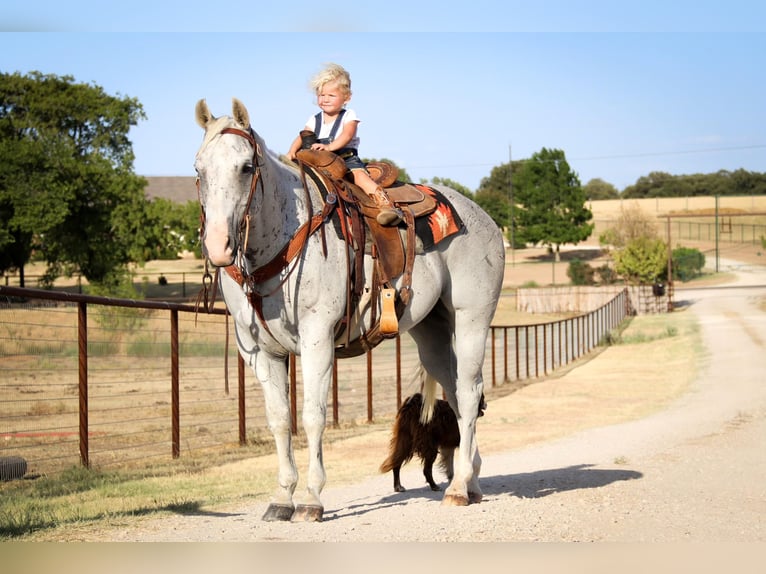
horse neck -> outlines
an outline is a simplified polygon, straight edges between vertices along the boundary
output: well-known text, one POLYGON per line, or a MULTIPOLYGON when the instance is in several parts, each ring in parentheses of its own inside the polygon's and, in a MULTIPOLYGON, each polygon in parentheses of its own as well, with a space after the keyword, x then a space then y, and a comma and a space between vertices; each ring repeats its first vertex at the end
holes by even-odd
POLYGON ((321 209, 321 198, 313 185, 309 184, 308 193, 304 190, 302 181, 298 173, 274 158, 266 157, 261 168, 260 181, 256 189, 250 208, 250 220, 247 249, 247 260, 256 267, 263 265, 268 262, 290 241, 302 224, 309 220, 311 214, 321 209), (307 197, 312 198, 308 206, 307 197))

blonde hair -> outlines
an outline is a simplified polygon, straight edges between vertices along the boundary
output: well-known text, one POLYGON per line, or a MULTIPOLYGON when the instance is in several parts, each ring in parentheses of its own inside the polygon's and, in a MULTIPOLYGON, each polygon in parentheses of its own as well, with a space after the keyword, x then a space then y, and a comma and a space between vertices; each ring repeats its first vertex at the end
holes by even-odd
POLYGON ((330 82, 336 82, 341 91, 347 96, 351 96, 351 81, 350 74, 340 65, 333 63, 325 64, 325 68, 313 77, 310 84, 315 93, 318 95, 324 85, 330 82))

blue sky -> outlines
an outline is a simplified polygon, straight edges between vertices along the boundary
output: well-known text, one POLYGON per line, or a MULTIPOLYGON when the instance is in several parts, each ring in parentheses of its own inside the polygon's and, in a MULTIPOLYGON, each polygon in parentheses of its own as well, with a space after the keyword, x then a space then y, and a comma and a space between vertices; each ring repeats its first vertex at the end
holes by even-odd
MULTIPOLYGON (((138 98, 148 117, 130 132, 140 175, 193 175, 193 158, 203 134, 194 121, 194 104, 204 97, 215 115, 229 114, 233 95, 248 106, 254 126, 274 152, 285 152, 306 118, 317 110, 307 81, 325 62, 338 61, 352 73, 353 107, 360 116, 361 155, 395 160, 415 180, 437 176, 454 180, 473 189, 499 164, 529 157, 543 147, 562 149, 583 183, 601 177, 621 189, 654 170, 675 174, 708 173, 723 169, 766 170, 766 36, 762 29, 766 8, 739 9, 737 0, 712 9, 704 2, 647 2, 629 12, 606 1, 586 3, 598 11, 585 11, 577 0, 524 3, 472 1, 472 12, 460 15, 429 9, 444 4, 433 2, 416 3, 405 20, 390 2, 382 18, 363 25, 331 11, 318 18, 297 17, 250 0, 194 8, 195 2, 138 3, 128 14, 103 13, 103 2, 30 2, 29 7, 1 7, 0 71, 26 73, 35 70, 99 85, 109 93, 138 98)), ((296 14, 308 14, 300 2, 292 2, 296 14)))

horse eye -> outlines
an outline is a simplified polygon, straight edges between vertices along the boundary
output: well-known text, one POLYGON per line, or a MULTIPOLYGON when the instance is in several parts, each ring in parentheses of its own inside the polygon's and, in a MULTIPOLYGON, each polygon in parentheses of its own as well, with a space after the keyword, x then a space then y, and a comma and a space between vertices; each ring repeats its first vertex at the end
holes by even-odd
POLYGON ((248 164, 243 165, 242 169, 242 173, 248 175, 252 175, 254 172, 254 168, 253 164, 248 163, 248 164))

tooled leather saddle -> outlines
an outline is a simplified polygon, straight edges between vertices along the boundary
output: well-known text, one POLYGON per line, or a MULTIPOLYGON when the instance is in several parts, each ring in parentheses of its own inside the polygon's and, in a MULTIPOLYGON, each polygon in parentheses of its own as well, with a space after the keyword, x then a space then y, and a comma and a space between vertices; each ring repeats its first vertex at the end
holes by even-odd
POLYGON ((398 169, 388 162, 369 162, 366 167, 373 180, 384 188, 390 199, 404 214, 404 222, 398 226, 381 226, 377 221, 378 205, 353 183, 344 161, 337 155, 328 151, 302 149, 295 154, 303 176, 308 176, 317 184, 326 203, 338 202, 336 210, 342 220, 340 229, 353 254, 353 271, 347 287, 347 313, 336 331, 336 355, 340 357, 357 356, 373 348, 383 340, 398 335, 398 321, 410 299, 413 265, 419 236, 423 245, 430 245, 462 229, 462 222, 443 196, 431 187, 397 181, 398 169), (358 340, 351 341, 349 336, 355 312, 363 295, 365 281, 363 263, 365 253, 373 257, 373 273, 370 296, 371 324, 358 340), (393 281, 402 276, 402 282, 398 294, 393 286, 393 281), (381 313, 377 315, 377 300, 381 300, 381 313), (429 216, 438 218, 438 223, 428 221, 429 216))

